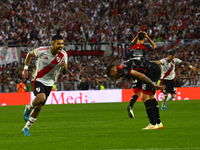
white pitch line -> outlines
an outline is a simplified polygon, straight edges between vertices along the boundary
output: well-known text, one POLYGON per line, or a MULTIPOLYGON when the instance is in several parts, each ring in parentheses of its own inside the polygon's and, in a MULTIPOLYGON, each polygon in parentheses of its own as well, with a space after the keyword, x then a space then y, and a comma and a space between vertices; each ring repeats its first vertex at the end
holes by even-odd
MULTIPOLYGON (((200 147, 192 147, 190 148, 155 148, 141 149, 104 149, 107 150, 200 150, 200 147)), ((103 149, 99 149, 97 150, 101 150, 103 149)))

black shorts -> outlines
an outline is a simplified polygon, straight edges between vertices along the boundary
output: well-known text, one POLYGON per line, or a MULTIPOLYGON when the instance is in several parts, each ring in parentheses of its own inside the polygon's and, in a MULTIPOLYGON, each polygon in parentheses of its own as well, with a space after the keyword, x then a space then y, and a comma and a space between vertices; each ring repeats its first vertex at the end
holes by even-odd
MULTIPOLYGON (((157 83, 160 78, 161 72, 160 66, 157 64, 153 62, 152 61, 150 68, 147 70, 146 71, 148 72, 144 73, 144 74, 155 83, 157 83)), ((155 94, 155 91, 153 86, 144 82, 142 84, 142 92, 146 94, 151 95, 152 93, 155 94)))
MULTIPOLYGON (((48 97, 52 89, 52 86, 46 86, 40 82, 36 81, 35 80, 33 87, 34 87, 33 92, 36 97, 38 95, 36 94, 43 93, 46 95, 46 100, 47 100, 48 97)), ((44 105, 46 101, 45 101, 43 104, 44 105)))
POLYGON ((162 85, 165 85, 166 87, 166 89, 161 91, 165 94, 169 93, 172 94, 176 94, 176 83, 174 79, 172 80, 161 80, 162 85))
POLYGON ((141 91, 142 87, 142 82, 139 80, 135 78, 132 79, 133 84, 132 88, 133 88, 134 93, 141 91))

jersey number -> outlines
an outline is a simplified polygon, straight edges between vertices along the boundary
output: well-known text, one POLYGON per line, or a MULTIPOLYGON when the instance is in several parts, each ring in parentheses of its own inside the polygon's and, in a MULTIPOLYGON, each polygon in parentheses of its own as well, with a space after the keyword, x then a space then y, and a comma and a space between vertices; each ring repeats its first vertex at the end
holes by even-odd
POLYGON ((142 89, 145 90, 146 90, 146 84, 142 84, 142 89))

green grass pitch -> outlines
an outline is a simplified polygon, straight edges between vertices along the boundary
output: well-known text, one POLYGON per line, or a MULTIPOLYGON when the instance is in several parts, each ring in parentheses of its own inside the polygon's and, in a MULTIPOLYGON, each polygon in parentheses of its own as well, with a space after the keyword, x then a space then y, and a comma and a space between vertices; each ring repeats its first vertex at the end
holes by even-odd
POLYGON ((25 124, 23 117, 24 106, 4 106, 0 107, 0 150, 78 150, 154 150, 195 150, 200 149, 200 100, 191 100, 187 101, 173 101, 168 103, 167 111, 160 111, 161 119, 163 123, 164 129, 145 131, 141 129, 145 127, 149 124, 144 105, 142 102, 136 102, 134 108, 135 119, 129 119, 126 108, 129 103, 110 103, 88 104, 49 105, 44 106, 37 120, 30 129, 31 137, 26 137, 22 134, 21 130, 25 124))

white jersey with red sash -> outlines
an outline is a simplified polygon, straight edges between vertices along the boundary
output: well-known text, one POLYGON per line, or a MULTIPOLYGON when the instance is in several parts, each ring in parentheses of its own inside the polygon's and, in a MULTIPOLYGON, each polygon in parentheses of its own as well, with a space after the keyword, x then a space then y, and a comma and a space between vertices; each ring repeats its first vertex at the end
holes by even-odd
POLYGON ((53 86, 57 79, 61 69, 61 63, 63 59, 67 64, 67 58, 68 60, 67 54, 63 49, 60 54, 53 55, 51 52, 50 47, 41 47, 34 50, 35 56, 39 59, 37 59, 35 67, 32 74, 33 85, 35 81, 38 81, 42 83, 46 86, 53 86))
POLYGON ((176 65, 182 62, 183 61, 177 58, 175 58, 170 62, 167 61, 167 58, 164 58, 159 61, 162 63, 161 68, 161 79, 172 80, 174 79, 176 74, 175 73, 175 65, 176 65))

